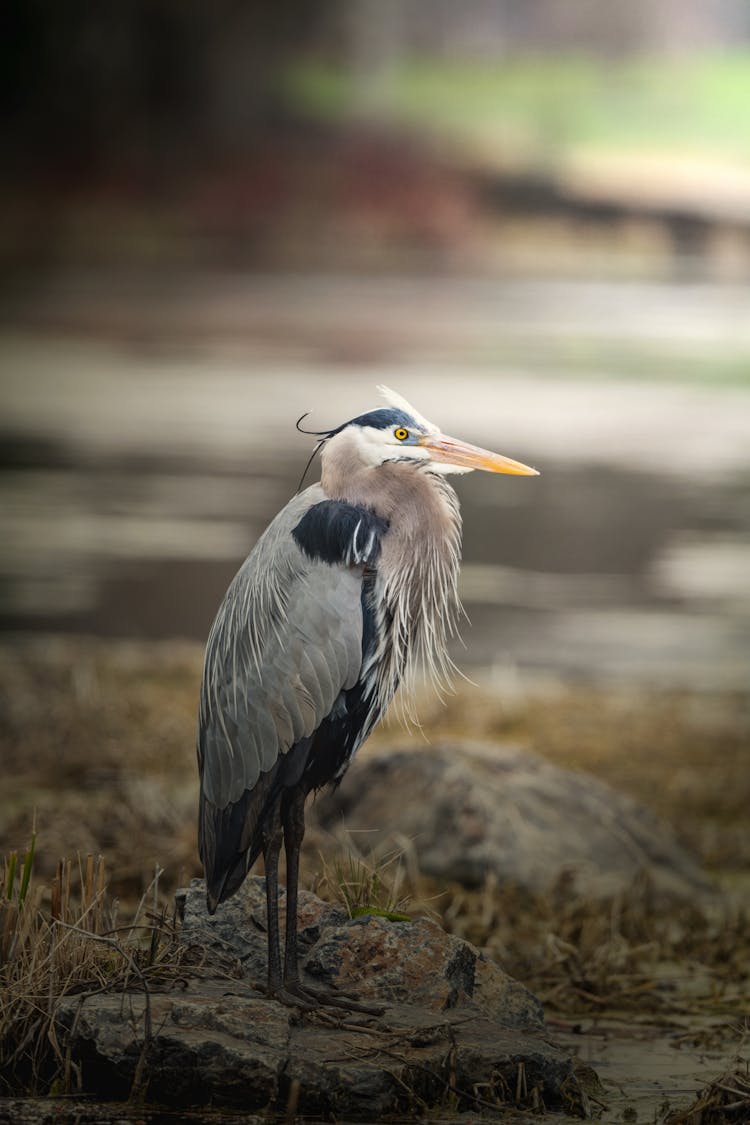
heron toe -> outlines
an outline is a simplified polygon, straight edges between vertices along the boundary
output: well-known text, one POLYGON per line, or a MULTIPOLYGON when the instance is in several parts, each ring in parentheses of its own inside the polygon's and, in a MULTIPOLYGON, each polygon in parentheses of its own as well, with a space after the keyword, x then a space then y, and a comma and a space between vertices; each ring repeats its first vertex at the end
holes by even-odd
POLYGON ((344 1010, 374 1016, 379 1016, 383 1014, 385 1009, 380 1006, 363 1003, 350 994, 315 988, 307 985, 303 985, 298 981, 291 980, 284 983, 281 989, 275 990, 272 994, 282 1002, 308 1010, 312 1010, 322 1007, 332 1007, 344 1010))

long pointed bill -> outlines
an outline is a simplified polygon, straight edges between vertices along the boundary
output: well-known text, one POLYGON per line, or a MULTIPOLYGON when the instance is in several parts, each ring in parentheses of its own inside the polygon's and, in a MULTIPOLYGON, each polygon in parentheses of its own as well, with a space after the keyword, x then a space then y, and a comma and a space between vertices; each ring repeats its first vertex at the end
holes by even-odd
POLYGON ((440 434, 423 437, 420 444, 430 451, 431 459, 470 469, 474 469, 497 473, 533 476, 539 475, 538 471, 517 461, 462 441, 440 434))

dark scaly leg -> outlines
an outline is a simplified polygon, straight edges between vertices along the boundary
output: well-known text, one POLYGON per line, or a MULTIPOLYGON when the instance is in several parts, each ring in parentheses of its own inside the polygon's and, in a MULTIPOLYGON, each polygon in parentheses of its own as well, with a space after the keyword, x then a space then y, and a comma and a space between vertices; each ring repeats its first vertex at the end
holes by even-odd
POLYGON ((268 990, 271 995, 276 995, 281 991, 282 981, 279 933, 278 888, 278 863, 282 837, 280 810, 280 802, 276 801, 263 827, 263 853, 265 869, 267 909, 268 973, 268 990))
POLYGON ((306 790, 298 786, 289 795, 282 805, 282 816, 286 862, 286 916, 285 939, 284 983, 287 988, 291 986, 299 987, 299 975, 297 933, 297 920, 299 865, 300 853, 305 831, 304 806, 307 794, 306 790))
POLYGON ((284 993, 298 998, 305 1007, 329 1006, 370 1015, 381 1015, 384 1009, 376 1006, 369 1006, 347 998, 347 992, 336 995, 302 984, 299 976, 297 918, 299 863, 300 853, 305 830, 304 809, 307 792, 305 788, 298 786, 285 796, 281 811, 284 833, 287 879, 284 976, 284 993))
MULTIPOLYGON (((265 822, 263 833, 263 850, 266 878, 268 956, 268 976, 267 991, 270 996, 284 1004, 310 1010, 318 1006, 317 1001, 298 990, 289 990, 282 976, 278 898, 278 862, 282 839, 282 823, 281 800, 277 799, 265 822)), ((296 946, 296 891, 295 887, 293 926, 296 946)), ((290 927, 287 923, 287 940, 290 927)), ((289 909, 287 905, 287 919, 289 919, 289 909)))

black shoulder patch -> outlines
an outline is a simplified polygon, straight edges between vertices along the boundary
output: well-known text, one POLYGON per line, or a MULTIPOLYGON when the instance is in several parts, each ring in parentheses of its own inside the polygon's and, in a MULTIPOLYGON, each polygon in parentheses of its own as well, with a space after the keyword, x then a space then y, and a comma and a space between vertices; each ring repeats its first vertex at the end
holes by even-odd
POLYGON ((308 510, 294 529, 292 534, 297 544, 309 557, 331 564, 338 563, 346 565, 374 565, 380 553, 381 540, 388 528, 388 522, 367 508, 332 500, 319 502, 308 510))

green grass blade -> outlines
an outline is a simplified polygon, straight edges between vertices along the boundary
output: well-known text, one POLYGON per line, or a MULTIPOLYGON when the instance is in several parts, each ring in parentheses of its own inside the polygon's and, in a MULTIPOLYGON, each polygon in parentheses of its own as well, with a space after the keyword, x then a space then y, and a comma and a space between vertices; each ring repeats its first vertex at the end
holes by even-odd
POLYGON ((35 851, 36 837, 36 833, 32 832, 31 839, 29 847, 25 853, 19 893, 19 905, 22 905, 25 900, 28 891, 33 865, 35 851))

